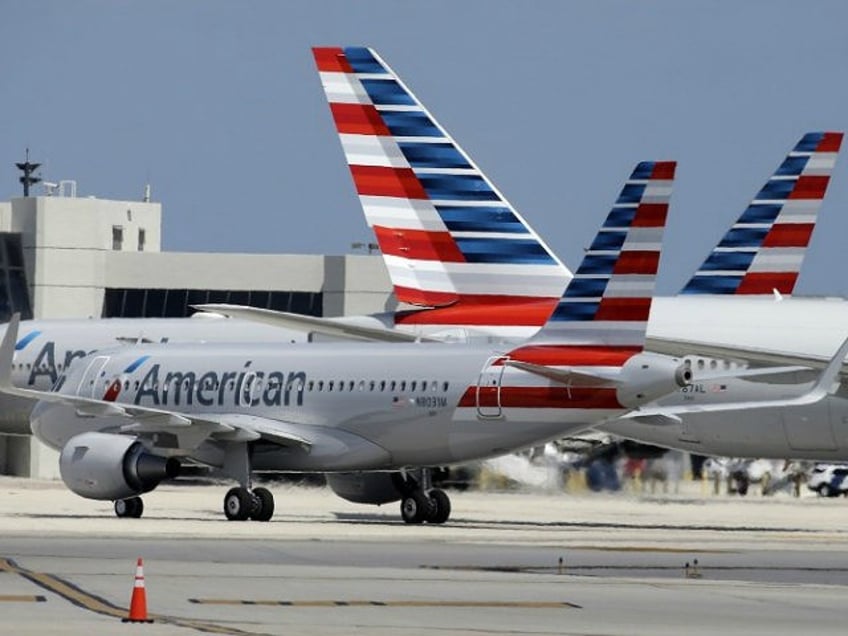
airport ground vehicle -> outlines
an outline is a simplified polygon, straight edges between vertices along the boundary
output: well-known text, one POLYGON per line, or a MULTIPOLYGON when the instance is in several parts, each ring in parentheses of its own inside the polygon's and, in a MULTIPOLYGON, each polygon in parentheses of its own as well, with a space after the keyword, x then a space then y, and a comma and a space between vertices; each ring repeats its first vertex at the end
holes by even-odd
POLYGON ((824 464, 817 464, 809 474, 807 488, 824 497, 834 497, 840 495, 848 496, 848 465, 824 464))

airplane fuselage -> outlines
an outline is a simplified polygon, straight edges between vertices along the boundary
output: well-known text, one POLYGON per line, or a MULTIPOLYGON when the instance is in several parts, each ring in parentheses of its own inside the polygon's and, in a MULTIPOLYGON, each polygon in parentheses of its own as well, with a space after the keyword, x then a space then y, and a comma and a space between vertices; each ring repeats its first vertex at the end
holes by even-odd
MULTIPOLYGON (((327 440, 305 453, 295 445, 255 450, 253 460, 255 469, 339 471, 384 469, 446 464, 497 455, 573 432, 625 411, 609 387, 573 389, 566 400, 566 390, 536 375, 498 365, 499 351, 470 345, 313 343, 277 346, 252 344, 143 346, 106 350, 89 357, 59 380, 58 390, 71 395, 190 415, 201 420, 211 416, 264 418, 282 436, 293 426, 298 434, 327 440)), ((33 413, 32 428, 37 437, 54 448, 60 448, 73 436, 89 430, 113 431, 132 422, 125 417, 78 417, 74 406, 40 403, 33 413)), ((203 462, 219 466, 223 458, 213 435, 194 448, 177 426, 172 441, 160 431, 151 444, 163 452, 178 449, 203 462)), ((139 431, 143 436, 145 415, 141 414, 139 431)), ((185 435, 202 431, 202 422, 185 435)))

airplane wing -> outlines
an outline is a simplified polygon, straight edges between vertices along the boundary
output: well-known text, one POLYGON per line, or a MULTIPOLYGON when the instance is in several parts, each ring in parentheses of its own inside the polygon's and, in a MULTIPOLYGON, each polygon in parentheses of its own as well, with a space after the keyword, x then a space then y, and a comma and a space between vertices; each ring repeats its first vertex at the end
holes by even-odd
POLYGON ((347 323, 338 320, 240 305, 222 304, 197 304, 192 307, 202 311, 215 313, 234 318, 266 324, 277 327, 306 331, 312 331, 328 335, 344 338, 369 341, 404 342, 429 341, 429 339, 391 329, 372 327, 347 323))
POLYGON ((848 353, 848 337, 840 347, 831 359, 809 391, 797 397, 785 399, 705 404, 691 404, 663 407, 656 407, 638 408, 623 416, 624 419, 638 419, 647 423, 666 424, 676 421, 680 422, 680 416, 695 413, 749 410, 755 408, 764 408, 798 406, 816 403, 834 391, 833 385, 838 381, 845 357, 848 353))
POLYGON ((560 383, 574 386, 586 385, 590 386, 613 385, 620 381, 614 374, 605 374, 601 372, 590 372, 582 370, 578 371, 567 367, 553 367, 514 360, 505 360, 504 365, 524 370, 560 383))

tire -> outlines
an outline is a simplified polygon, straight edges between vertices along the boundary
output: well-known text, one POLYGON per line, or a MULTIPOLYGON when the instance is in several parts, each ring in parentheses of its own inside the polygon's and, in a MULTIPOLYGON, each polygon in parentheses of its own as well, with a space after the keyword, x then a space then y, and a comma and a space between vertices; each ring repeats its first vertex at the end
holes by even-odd
POLYGON ((245 488, 239 487, 234 487, 227 492, 224 499, 224 512, 227 519, 242 521, 248 519, 256 506, 256 503, 252 493, 245 488))
POLYGON ((825 497, 830 497, 834 496, 833 491, 829 484, 822 484, 819 490, 819 495, 825 497))
POLYGON ((423 492, 418 490, 402 498, 401 503, 401 516, 404 522, 408 524, 420 524, 431 516, 431 511, 433 507, 431 499, 423 492))
POLYGON ((250 515, 251 520, 266 522, 272 518, 275 510, 275 504, 273 495, 268 489, 261 487, 253 489, 252 493, 259 505, 250 515))
POLYGON ((117 517, 122 518, 140 518, 143 513, 143 500, 139 497, 133 497, 121 500, 116 500, 114 503, 114 510, 117 517))
POLYGON ((447 494, 442 489, 434 489, 429 492, 432 508, 432 514, 427 518, 427 522, 433 524, 442 524, 446 522, 450 516, 451 510, 451 503, 447 494))

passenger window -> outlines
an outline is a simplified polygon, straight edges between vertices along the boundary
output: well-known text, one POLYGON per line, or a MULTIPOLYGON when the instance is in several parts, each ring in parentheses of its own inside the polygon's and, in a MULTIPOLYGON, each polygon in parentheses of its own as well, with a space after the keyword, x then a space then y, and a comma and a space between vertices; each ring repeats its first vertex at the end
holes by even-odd
POLYGON ((443 392, 447 392, 449 388, 449 384, 446 380, 443 384, 443 392))
POLYGON ((359 383, 359 390, 362 391, 364 390, 365 386, 365 382, 362 380, 360 380, 359 383))
POLYGON ((422 392, 427 390, 427 381, 422 381, 421 384, 421 388, 422 392))
POLYGON ((385 391, 386 387, 386 381, 384 380, 383 379, 380 383, 380 390, 381 392, 385 391))
POLYGON ((334 381, 329 381, 328 384, 328 391, 331 392, 333 391, 334 387, 334 381))
POLYGON ((369 383, 369 391, 373 392, 375 389, 376 384, 374 380, 371 380, 369 383))
POLYGON ((396 389, 397 384, 396 381, 392 380, 390 384, 390 389, 393 393, 396 389))
POLYGON ((406 381, 401 381, 400 384, 400 391, 404 392, 406 389, 406 381))
POLYGON ((348 384, 348 389, 349 391, 353 391, 354 389, 354 381, 350 380, 348 384))
POLYGON ((416 381, 411 381, 410 391, 413 392, 416 390, 416 381))

